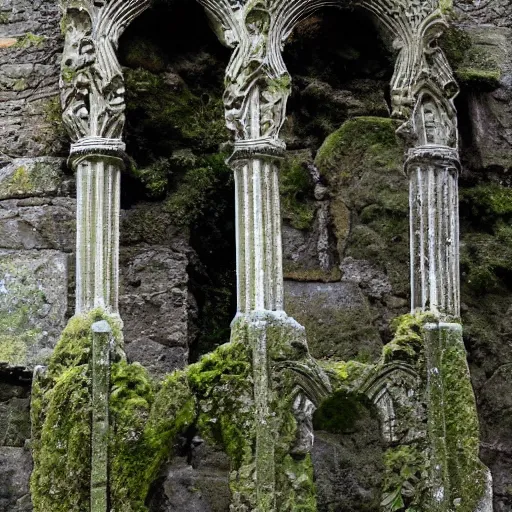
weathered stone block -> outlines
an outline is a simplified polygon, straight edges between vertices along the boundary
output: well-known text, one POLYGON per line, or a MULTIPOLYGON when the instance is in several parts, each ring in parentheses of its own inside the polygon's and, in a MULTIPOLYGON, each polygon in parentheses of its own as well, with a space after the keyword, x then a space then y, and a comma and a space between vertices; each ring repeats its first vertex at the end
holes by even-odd
POLYGON ((8 200, 0 202, 0 247, 4 249, 21 250, 40 249, 53 249, 70 252, 74 250, 75 244, 75 200, 70 198, 55 198, 51 200, 32 198, 19 200, 8 200))
POLYGON ((4 167, 0 169, 0 200, 7 199, 59 195, 62 189, 64 178, 63 169, 65 162, 64 158, 52 157, 41 157, 37 158, 22 158, 14 160, 4 167))
POLYGON ((308 343, 312 355, 320 359, 331 357, 344 360, 356 359, 364 361, 379 357, 382 347, 382 342, 366 297, 356 283, 348 282, 324 283, 307 283, 286 281, 285 286, 286 311, 306 328, 308 343))
POLYGON ((192 457, 176 457, 172 463, 166 468, 165 478, 155 486, 153 495, 150 500, 150 512, 165 512, 169 510, 186 510, 192 512, 226 512, 229 508, 230 501, 229 476, 229 459, 225 454, 202 443, 192 448, 192 457))
POLYGON ((0 250, 0 361, 9 365, 31 367, 44 362, 51 352, 64 326, 67 307, 67 295, 68 281, 67 276, 68 256, 57 251, 19 252, 0 250))
POLYGON ((191 320, 196 311, 196 304, 188 289, 188 276, 187 272, 188 258, 182 246, 174 250, 169 247, 138 247, 121 249, 121 280, 120 313, 124 323, 124 332, 127 354, 150 369, 154 375, 162 375, 175 369, 184 367, 188 361, 189 338, 192 331, 191 320))
POLYGON ((23 512, 32 510, 29 493, 29 480, 32 467, 31 453, 23 448, 13 447, 0 447, 0 483, 0 512, 23 512))

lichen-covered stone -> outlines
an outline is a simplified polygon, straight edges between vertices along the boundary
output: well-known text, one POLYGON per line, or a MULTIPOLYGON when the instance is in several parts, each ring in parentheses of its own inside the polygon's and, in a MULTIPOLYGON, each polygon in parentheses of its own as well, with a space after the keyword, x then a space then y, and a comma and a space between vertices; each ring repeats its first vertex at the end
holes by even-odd
POLYGON ((18 198, 48 196, 59 195, 62 189, 64 176, 62 170, 64 162, 62 158, 46 157, 26 159, 16 159, 0 169, 0 200, 18 198))
POLYGON ((32 367, 37 364, 44 363, 51 354, 53 348, 64 325, 67 311, 67 274, 68 262, 65 254, 54 251, 24 252, 0 251, 0 361, 10 365, 32 367))

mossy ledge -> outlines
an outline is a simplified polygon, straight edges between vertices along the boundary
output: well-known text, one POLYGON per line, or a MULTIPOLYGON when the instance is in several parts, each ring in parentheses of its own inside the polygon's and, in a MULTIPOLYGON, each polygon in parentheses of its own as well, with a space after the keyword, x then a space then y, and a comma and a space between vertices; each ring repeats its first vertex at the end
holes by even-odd
POLYGON ((127 363, 122 348, 122 336, 116 321, 98 309, 87 315, 73 317, 64 331, 45 372, 40 373, 34 382, 31 412, 32 417, 34 469, 31 480, 31 491, 35 512, 81 512, 89 509, 91 464, 91 376, 92 324, 100 320, 107 320, 112 328, 115 347, 111 369, 110 416, 110 511, 115 512, 146 512, 145 501, 151 485, 155 480, 163 463, 171 457, 177 437, 194 425, 209 442, 223 446, 231 459, 232 470, 236 472, 243 466, 243 460, 251 458, 254 428, 250 350, 239 339, 223 345, 194 364, 181 371, 175 371, 157 385, 139 363, 127 363))

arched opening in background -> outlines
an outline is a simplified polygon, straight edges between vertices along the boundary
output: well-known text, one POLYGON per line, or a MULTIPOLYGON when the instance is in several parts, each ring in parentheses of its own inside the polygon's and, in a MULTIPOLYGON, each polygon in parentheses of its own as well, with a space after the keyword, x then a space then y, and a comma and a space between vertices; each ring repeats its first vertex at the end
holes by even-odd
MULTIPOLYGON (((186 362, 195 362, 197 358, 229 340, 229 326, 236 310, 235 298, 234 197, 232 174, 224 162, 229 153, 226 143, 231 138, 225 127, 222 98, 224 74, 231 52, 221 45, 210 27, 204 9, 196 2, 181 0, 174 2, 156 2, 127 29, 120 42, 119 56, 125 72, 127 109, 126 136, 127 152, 133 159, 132 169, 123 179, 123 207, 143 214, 128 212, 125 232, 137 229, 137 241, 158 245, 174 243, 181 238, 186 239, 192 250, 186 249, 183 254, 189 260, 186 275, 190 304, 186 318, 177 320, 188 323, 188 356, 186 362), (138 219, 142 216, 142 225, 131 228, 131 217, 138 219)), ((161 341, 165 344, 172 344, 173 333, 171 325, 161 341)))
POLYGON ((376 512, 380 511, 381 493, 384 469, 383 457, 384 449, 378 415, 376 408, 365 396, 352 393, 337 392, 323 403, 314 414, 314 428, 315 440, 312 455, 317 493, 318 512, 360 510, 376 512))

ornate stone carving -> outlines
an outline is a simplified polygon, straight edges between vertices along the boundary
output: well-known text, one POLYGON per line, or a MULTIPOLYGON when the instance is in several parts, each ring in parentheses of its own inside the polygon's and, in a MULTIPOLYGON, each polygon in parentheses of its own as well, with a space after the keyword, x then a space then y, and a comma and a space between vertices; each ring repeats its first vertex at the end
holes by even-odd
POLYGON ((64 123, 73 141, 88 137, 99 137, 115 139, 121 138, 124 122, 124 84, 122 72, 116 54, 119 39, 126 26, 149 5, 149 0, 68 0, 64 6, 65 43, 61 69, 61 94, 64 123))

